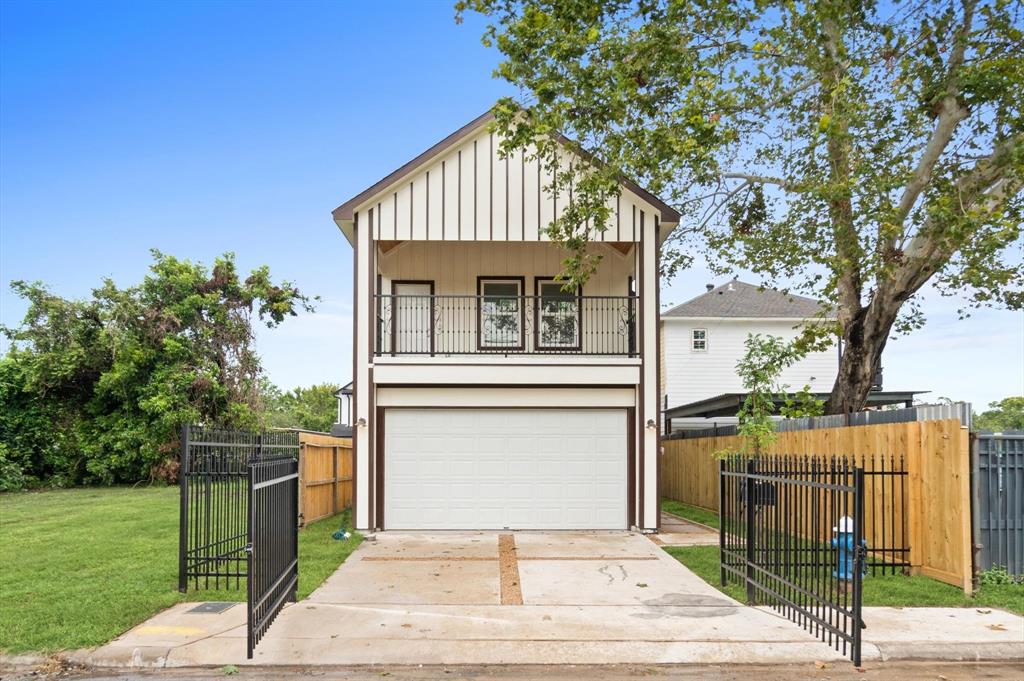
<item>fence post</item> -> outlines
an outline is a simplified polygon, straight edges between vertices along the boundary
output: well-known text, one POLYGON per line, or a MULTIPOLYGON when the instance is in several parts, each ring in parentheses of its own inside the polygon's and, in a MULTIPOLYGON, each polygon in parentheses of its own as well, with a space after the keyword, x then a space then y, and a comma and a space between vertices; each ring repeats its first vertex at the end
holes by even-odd
POLYGON ((297 490, 298 502, 298 512, 299 528, 305 527, 305 502, 306 498, 305 489, 306 478, 305 471, 307 460, 307 444, 303 439, 303 433, 299 433, 298 467, 299 481, 297 490))
POLYGON ((188 475, 189 427, 187 423, 181 426, 180 440, 181 448, 179 472, 180 505, 179 522, 179 575, 178 590, 183 593, 187 591, 187 561, 186 556, 188 548, 187 544, 188 510, 188 475))
POLYGON ((333 444, 332 449, 332 514, 337 514, 338 510, 339 474, 339 447, 333 444))
POLYGON ((720 578, 722 587, 727 585, 727 577, 725 565, 725 535, 726 531, 725 510, 726 477, 725 475, 726 463, 724 458, 719 461, 719 502, 718 506, 719 518, 719 538, 720 560, 720 578))
POLYGON ((852 590, 853 627, 852 636, 852 661, 855 667, 861 667, 861 648, 863 623, 862 616, 862 588, 867 550, 863 543, 864 536, 864 467, 854 467, 854 551, 852 590))
POLYGON ((745 508, 746 516, 746 591, 748 604, 754 604, 755 600, 755 570, 754 572, 756 531, 755 518, 756 505, 755 500, 754 475, 756 470, 755 461, 752 457, 747 461, 745 482, 746 500, 745 508))

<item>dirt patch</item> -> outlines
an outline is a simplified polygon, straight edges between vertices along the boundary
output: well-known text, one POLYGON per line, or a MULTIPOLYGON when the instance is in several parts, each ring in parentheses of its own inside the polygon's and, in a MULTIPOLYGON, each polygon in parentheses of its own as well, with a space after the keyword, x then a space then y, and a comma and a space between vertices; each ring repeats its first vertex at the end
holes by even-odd
POLYGON ((500 593, 502 605, 522 605, 523 601, 514 534, 501 534, 498 541, 498 553, 500 576, 500 593))

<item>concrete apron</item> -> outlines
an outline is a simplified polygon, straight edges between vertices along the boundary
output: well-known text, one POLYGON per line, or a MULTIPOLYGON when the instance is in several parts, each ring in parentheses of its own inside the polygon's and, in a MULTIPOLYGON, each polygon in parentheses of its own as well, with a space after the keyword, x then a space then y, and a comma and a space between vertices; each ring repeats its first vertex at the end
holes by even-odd
MULTIPOLYGON (((257 648, 253 665, 447 664, 754 663, 794 663, 841 659, 845 657, 773 611, 743 606, 721 594, 641 535, 628 533, 517 533, 511 542, 495 533, 451 533, 417 534, 384 533, 365 543, 306 600, 286 607, 257 648)), ((191 614, 194 603, 176 605, 99 649, 74 653, 70 659, 95 665, 182 666, 245 664, 245 606, 241 603, 220 614, 191 614)), ((998 611, 955 610, 941 616, 932 609, 908 633, 902 624, 910 610, 879 609, 877 634, 903 642, 897 651, 902 657, 918 641, 931 641, 938 651, 960 650, 969 659, 992 657, 1019 657, 1023 652, 1021 618, 998 611), (956 648, 967 640, 973 648, 956 648)), ((864 660, 886 658, 883 644, 865 643, 864 660)), ((871 641, 875 639, 876 615, 870 608, 865 616, 871 641)))

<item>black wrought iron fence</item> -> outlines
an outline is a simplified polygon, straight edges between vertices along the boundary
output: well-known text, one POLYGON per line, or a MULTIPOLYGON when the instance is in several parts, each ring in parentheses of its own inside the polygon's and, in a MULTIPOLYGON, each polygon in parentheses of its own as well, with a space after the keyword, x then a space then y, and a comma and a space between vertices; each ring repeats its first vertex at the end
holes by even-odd
POLYGON ((377 330, 375 351, 377 355, 538 354, 561 354, 633 356, 637 355, 636 332, 637 296, 584 296, 562 295, 528 296, 458 295, 376 295, 377 330))
POLYGON ((185 592, 190 586, 195 589, 241 588, 247 574, 249 518, 249 463, 262 457, 280 454, 297 457, 299 447, 298 434, 293 432, 277 432, 257 433, 187 425, 182 428, 181 439, 179 550, 179 590, 185 592))
POLYGON ((250 572, 247 582, 247 655, 251 660, 254 649, 286 602, 295 602, 298 582, 298 460, 295 456, 279 454, 253 460, 249 465, 249 530, 250 572))
POLYGON ((864 536, 864 470, 847 458, 822 459, 792 455, 755 458, 736 457, 720 462, 720 544, 722 584, 744 584, 748 602, 768 605, 852 659, 857 666, 861 663, 862 588, 867 552, 864 536))

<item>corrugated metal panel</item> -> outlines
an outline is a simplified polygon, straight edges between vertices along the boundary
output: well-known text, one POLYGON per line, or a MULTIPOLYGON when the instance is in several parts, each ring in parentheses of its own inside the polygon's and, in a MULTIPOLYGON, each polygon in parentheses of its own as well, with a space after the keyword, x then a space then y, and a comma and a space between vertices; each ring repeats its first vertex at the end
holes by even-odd
POLYGON ((1024 432, 1008 434, 996 434, 982 433, 977 435, 977 456, 974 461, 973 482, 975 489, 978 536, 976 540, 981 544, 979 558, 981 570, 999 566, 1016 575, 1024 574, 1024 432))
MULTIPOLYGON (((776 430, 780 432, 823 429, 851 426, 900 423, 935 420, 958 419, 964 427, 971 428, 971 403, 958 402, 948 404, 915 406, 908 408, 866 411, 844 414, 780 420, 776 422, 776 430)), ((668 439, 681 439, 737 435, 737 426, 721 426, 716 428, 699 430, 686 431, 668 436, 668 439)))

